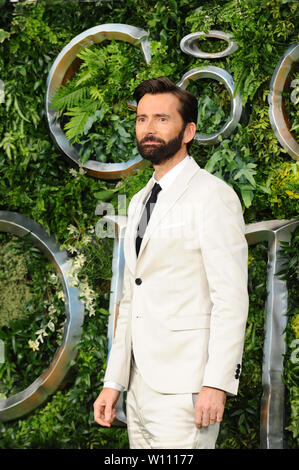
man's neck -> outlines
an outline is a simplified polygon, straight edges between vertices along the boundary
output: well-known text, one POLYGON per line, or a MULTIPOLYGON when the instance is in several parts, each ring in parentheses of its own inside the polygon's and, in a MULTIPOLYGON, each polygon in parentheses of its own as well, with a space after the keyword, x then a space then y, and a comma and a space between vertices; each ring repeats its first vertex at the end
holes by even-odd
POLYGON ((174 156, 158 165, 153 165, 155 170, 154 176, 156 181, 158 181, 169 171, 186 157, 188 153, 186 149, 187 148, 183 148, 178 151, 174 156))

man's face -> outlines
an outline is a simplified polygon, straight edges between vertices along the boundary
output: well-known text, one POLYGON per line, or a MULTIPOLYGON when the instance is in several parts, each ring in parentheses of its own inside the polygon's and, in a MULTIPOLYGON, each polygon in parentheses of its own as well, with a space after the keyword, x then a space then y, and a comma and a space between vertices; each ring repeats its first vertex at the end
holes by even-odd
POLYGON ((138 103, 136 125, 136 134, 138 150, 142 157, 150 161, 154 164, 159 164, 175 155, 181 149, 184 144, 185 127, 181 116, 178 110, 180 103, 179 99, 174 95, 170 93, 164 93, 155 95, 149 94, 144 95, 138 103))

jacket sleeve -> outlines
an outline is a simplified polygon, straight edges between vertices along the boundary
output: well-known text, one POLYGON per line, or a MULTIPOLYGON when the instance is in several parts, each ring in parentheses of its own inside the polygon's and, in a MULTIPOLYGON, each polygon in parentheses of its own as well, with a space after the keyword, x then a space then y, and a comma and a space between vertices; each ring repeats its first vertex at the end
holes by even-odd
POLYGON ((232 394, 237 394, 244 343, 245 331, 248 312, 248 297, 247 284, 248 262, 248 247, 245 235, 245 226, 240 202, 235 192, 225 183, 221 182, 211 189, 210 197, 205 200, 199 223, 199 235, 204 265, 206 272, 212 304, 208 358, 205 369, 203 385, 218 388, 232 394))
MULTIPOLYGON (((111 349, 109 353, 104 382, 113 382, 119 386, 119 388, 127 389, 129 380, 131 363, 132 344, 131 343, 131 329, 130 325, 131 321, 131 305, 132 297, 131 274, 125 261, 123 280, 122 296, 119 306, 118 316, 115 322, 113 339, 111 349)), ((130 236, 130 223, 135 211, 137 199, 139 192, 132 197, 128 209, 127 229, 126 229, 125 238, 130 236)))
POLYGON ((130 360, 128 356, 131 352, 130 338, 128 336, 128 330, 127 325, 128 325, 131 300, 131 290, 128 270, 126 264, 124 270, 123 288, 122 297, 119 305, 119 309, 112 345, 109 353, 107 366, 104 379, 104 382, 113 382, 118 384, 127 389, 127 376, 128 360, 130 366, 130 360))

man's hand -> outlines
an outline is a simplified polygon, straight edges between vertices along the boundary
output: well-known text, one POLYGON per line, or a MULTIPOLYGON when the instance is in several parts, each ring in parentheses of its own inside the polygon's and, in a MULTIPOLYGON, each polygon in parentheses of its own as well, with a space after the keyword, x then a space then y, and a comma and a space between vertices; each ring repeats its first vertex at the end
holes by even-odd
POLYGON ((200 428, 203 426, 208 426, 217 422, 221 422, 222 420, 226 398, 226 393, 222 390, 210 387, 204 386, 199 393, 197 399, 195 407, 195 423, 198 428, 200 428))
POLYGON ((119 397, 120 393, 119 391, 111 388, 104 388, 94 403, 94 420, 99 424, 103 426, 110 427, 115 417, 116 413, 114 406, 117 401, 119 397))

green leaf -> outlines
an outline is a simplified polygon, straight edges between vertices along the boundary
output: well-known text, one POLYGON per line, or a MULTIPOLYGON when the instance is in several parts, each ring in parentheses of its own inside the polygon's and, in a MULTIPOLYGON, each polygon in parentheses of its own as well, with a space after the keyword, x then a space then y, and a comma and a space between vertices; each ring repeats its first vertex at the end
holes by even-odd
POLYGON ((212 173, 214 168, 217 163, 218 162, 222 159, 222 155, 220 151, 218 151, 214 153, 205 166, 205 170, 206 170, 211 173, 212 173))
POLYGON ((255 181, 253 175, 257 172, 252 170, 248 167, 252 164, 248 164, 246 168, 244 168, 240 169, 236 174, 235 173, 234 180, 240 179, 241 176, 244 176, 254 187, 255 185, 255 181))
POLYGON ((94 123, 99 120, 100 122, 105 114, 105 110, 103 109, 99 109, 101 110, 97 110, 94 115, 89 117, 87 120, 83 130, 84 135, 88 134, 89 131, 94 123))
POLYGON ((5 31, 2 29, 0 29, 0 43, 1 43, 5 42, 3 41, 9 38, 10 37, 10 33, 6 31, 5 31))
POLYGON ((88 91, 88 87, 74 88, 74 86, 61 86, 60 88, 52 98, 51 101, 52 106, 61 112, 67 108, 71 108, 82 103, 86 99, 88 91))
POLYGON ((102 191, 101 191, 93 193, 94 197, 99 200, 104 201, 111 199, 111 198, 114 194, 115 191, 111 190, 104 190, 102 191))
POLYGON ((254 195, 253 191, 247 190, 245 190, 241 189, 241 195, 244 202, 246 208, 249 208, 251 206, 254 195))
POLYGON ((83 134, 85 126, 89 117, 94 114, 97 108, 97 103, 96 103, 88 99, 82 106, 78 106, 70 109, 70 110, 64 114, 71 117, 70 121, 63 127, 67 130, 66 135, 67 139, 74 142, 78 141, 80 136, 83 134))

